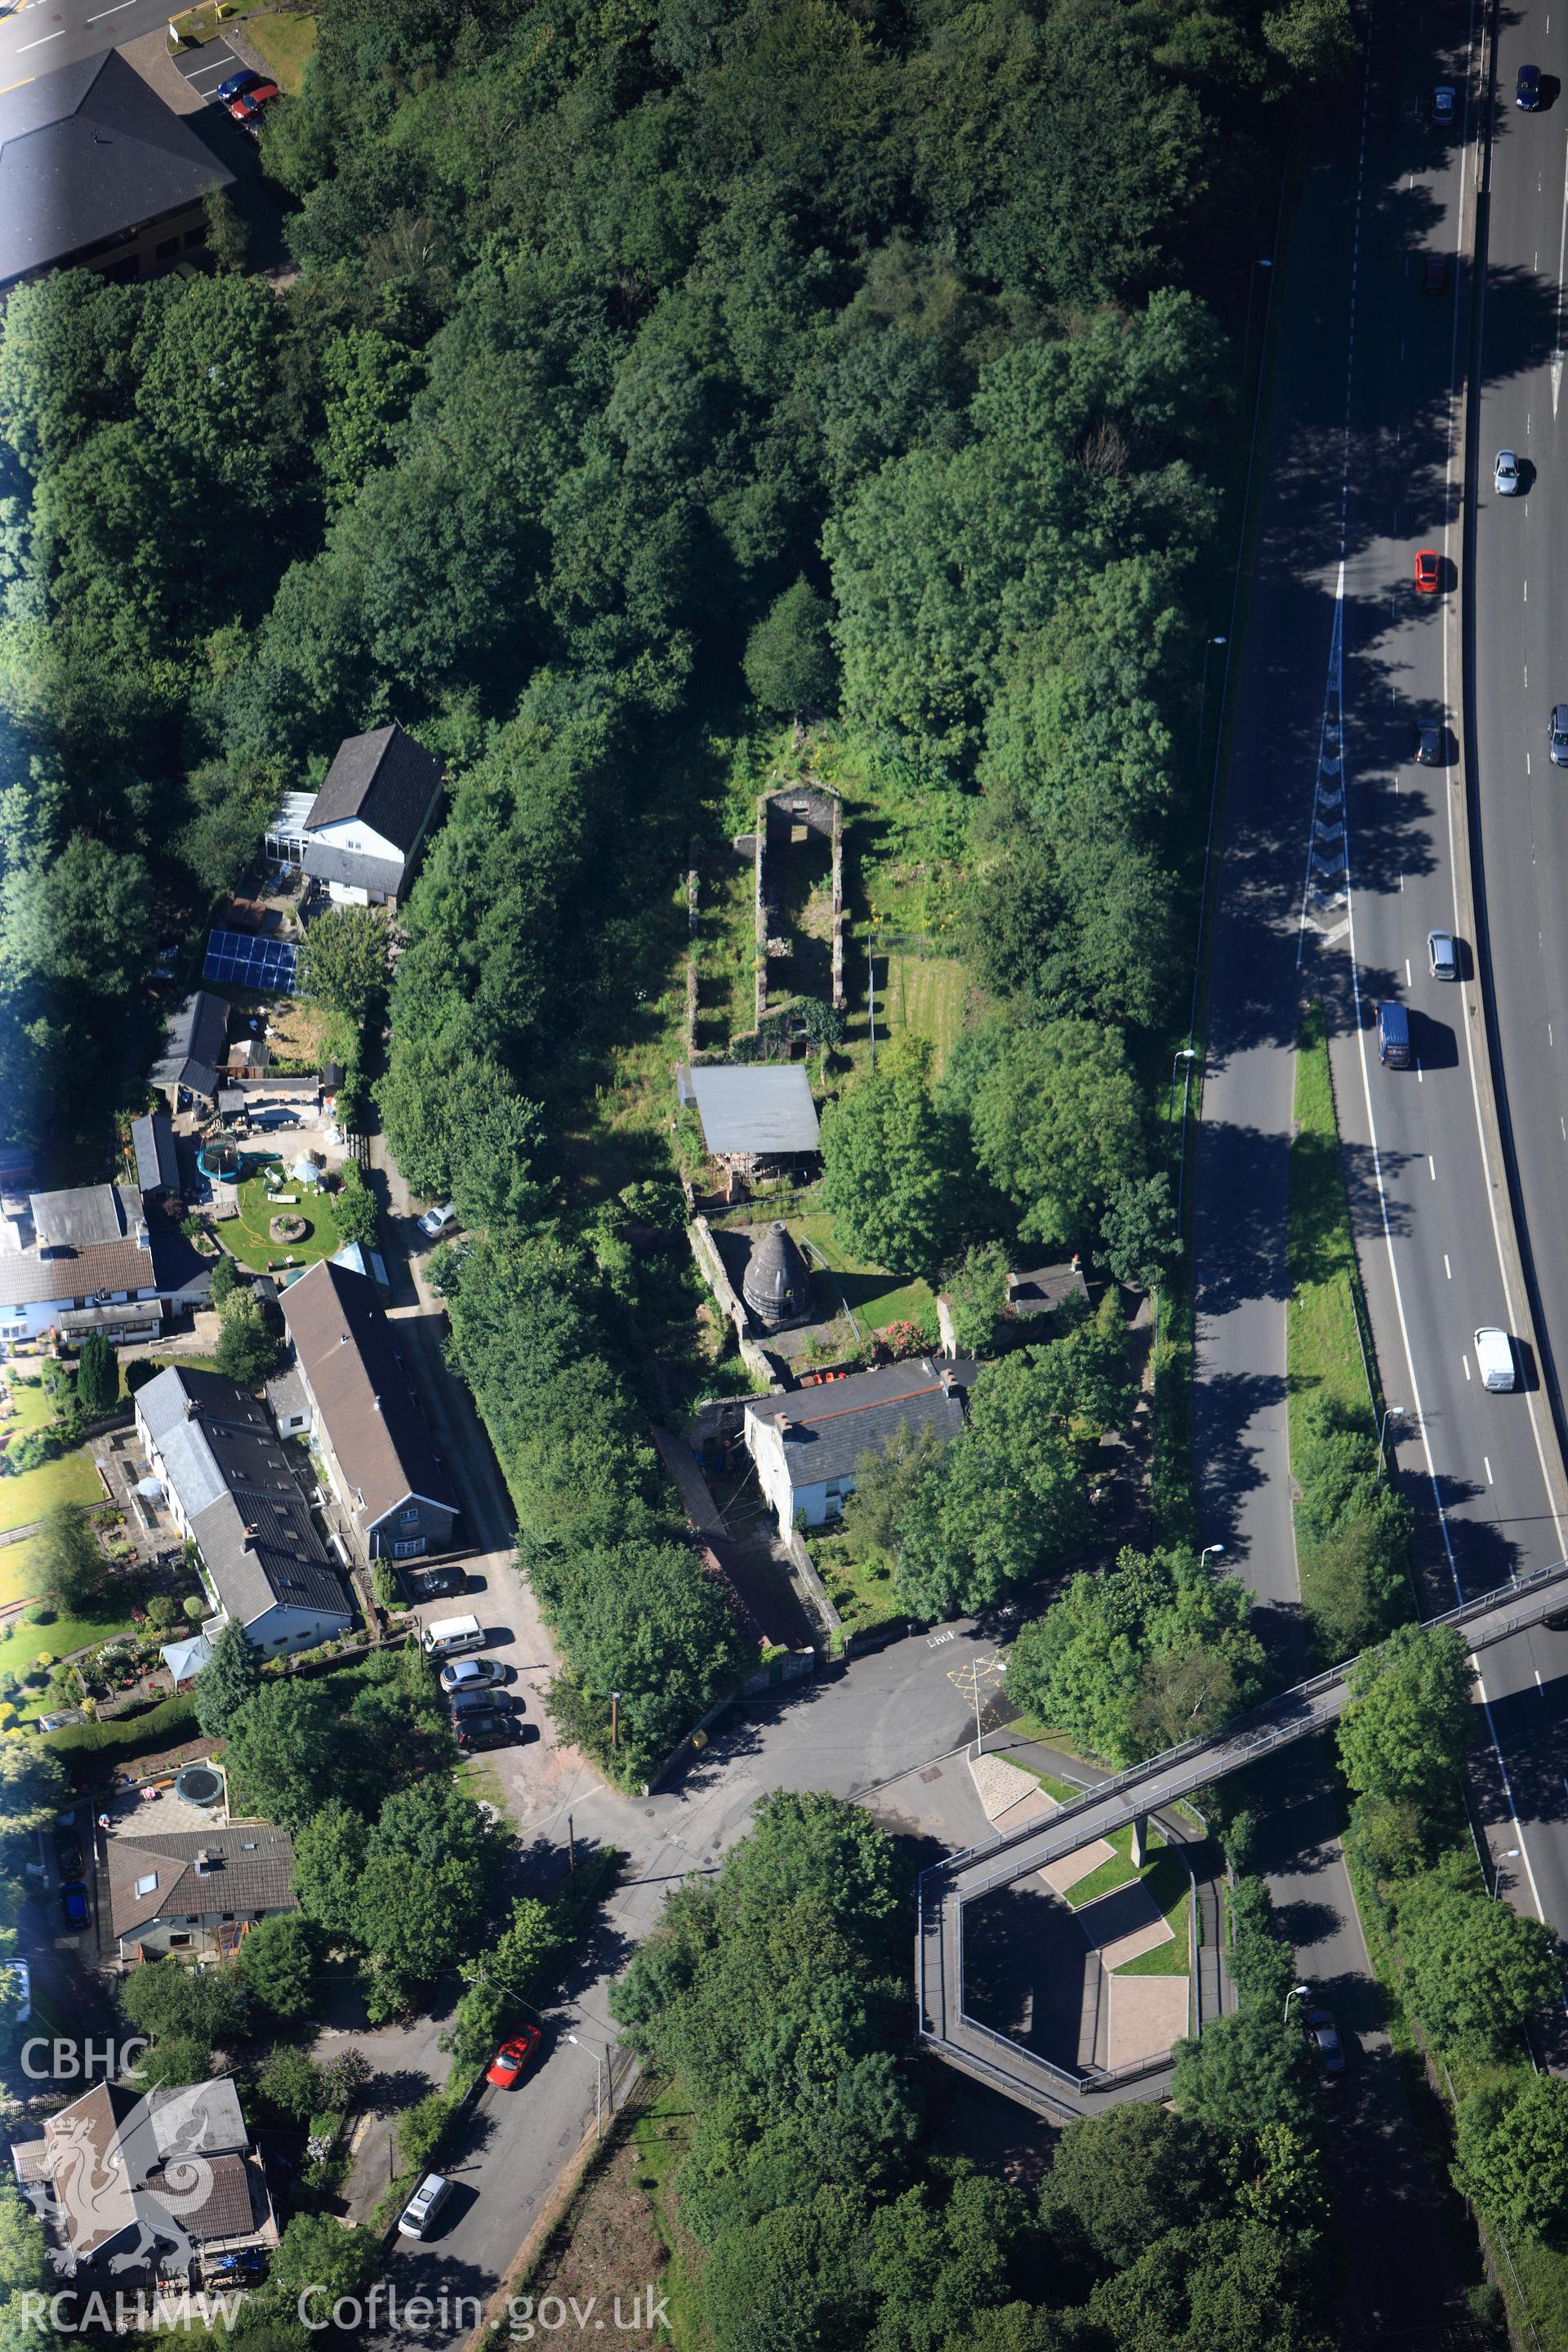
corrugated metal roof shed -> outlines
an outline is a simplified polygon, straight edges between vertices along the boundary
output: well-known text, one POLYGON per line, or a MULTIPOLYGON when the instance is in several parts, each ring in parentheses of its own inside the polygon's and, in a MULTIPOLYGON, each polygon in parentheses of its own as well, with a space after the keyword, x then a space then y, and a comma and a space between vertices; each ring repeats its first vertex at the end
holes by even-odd
POLYGON ((814 1151, 818 1148, 819 1126, 805 1069, 803 1064, 752 1065, 693 1066, 689 1075, 709 1151, 715 1156, 785 1154, 814 1151))

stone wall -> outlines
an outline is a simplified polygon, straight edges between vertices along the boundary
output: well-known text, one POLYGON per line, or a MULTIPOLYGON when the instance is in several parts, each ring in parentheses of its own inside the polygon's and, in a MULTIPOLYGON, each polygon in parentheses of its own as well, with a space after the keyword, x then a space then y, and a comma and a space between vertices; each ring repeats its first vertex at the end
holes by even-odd
POLYGON ((824 787, 803 782, 758 796, 754 839, 755 1018, 759 1024, 768 1011, 768 959, 788 955, 791 944, 784 929, 780 909, 770 890, 769 854, 789 848, 793 827, 798 823, 827 840, 831 857, 831 1005, 841 1010, 845 1004, 842 810, 838 795, 824 787))

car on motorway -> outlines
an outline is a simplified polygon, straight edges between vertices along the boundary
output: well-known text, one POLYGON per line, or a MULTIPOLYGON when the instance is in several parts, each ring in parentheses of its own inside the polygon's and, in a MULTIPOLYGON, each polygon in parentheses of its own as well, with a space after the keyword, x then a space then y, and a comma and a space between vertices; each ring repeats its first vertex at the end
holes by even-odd
POLYGON ((1377 1045, 1380 1063, 1398 1070, 1412 1066, 1413 1051, 1408 1018, 1405 1007, 1390 1000, 1375 1006, 1377 1045))
POLYGON ((1456 92, 1453 86, 1443 84, 1434 88, 1431 107, 1431 118, 1434 125, 1446 128, 1454 122, 1456 112, 1456 92))
POLYGON ((1494 465, 1494 489, 1497 495, 1504 497, 1518 495, 1522 488, 1522 478, 1516 453, 1506 449, 1498 451, 1494 465))
POLYGON ((1560 704, 1552 707, 1549 727, 1549 753, 1552 764, 1562 767, 1568 767, 1568 704, 1560 704))
POLYGON ((236 99, 247 94, 262 85, 265 77, 255 69, 245 68, 220 82, 215 94, 216 102, 226 107, 236 99))
POLYGON ((501 2044, 486 2073, 486 2080, 495 2086, 505 2089, 514 2085, 531 2060, 540 2043, 541 2032, 535 2025, 525 2024, 516 2035, 501 2044))
POLYGON ((1417 727, 1417 736, 1415 758, 1417 764, 1437 765, 1442 763, 1443 747, 1443 729, 1436 722, 1419 721, 1417 727))
POLYGON ((1527 63, 1520 68, 1516 79, 1515 105, 1518 110, 1527 111, 1540 110, 1542 101, 1540 68, 1527 63))
POLYGON ((497 1659, 469 1657, 456 1659, 442 1668, 439 1678, 442 1690, 449 1694, 477 1691, 500 1684, 508 1678, 509 1668, 497 1659))
POLYGON ((59 1889, 59 1900, 66 1927, 68 1932, 80 1932, 90 1924, 90 1913, 87 1887, 81 1880, 65 1883, 59 1889))
POLYGON ((1432 929, 1427 934, 1427 948, 1429 972, 1433 979, 1442 981, 1458 981, 1460 976, 1458 943, 1454 934, 1439 929, 1432 929))
POLYGON ((1493 1391, 1510 1391, 1516 1388, 1518 1377, 1511 1339, 1507 1330, 1497 1327, 1483 1327, 1474 1330, 1473 1344, 1484 1387, 1493 1391))
POLYGON ((1415 560, 1415 583, 1417 593, 1433 595, 1438 592, 1441 577, 1441 560, 1437 551, 1430 548, 1417 551, 1415 560))
POLYGON ((415 2239, 424 2239, 451 2193, 451 2182, 447 2177, 433 2173, 426 2176, 400 2216, 397 2227, 400 2235, 415 2239))
POLYGON ((1428 296, 1441 296, 1446 292, 1447 273, 1447 257, 1439 253, 1425 257, 1422 275, 1423 293, 1428 296))
POLYGON ((1318 2007, 1310 2011, 1307 2021, 1307 2032, 1315 2044, 1325 2074, 1331 2077, 1343 2074, 1345 2067, 1345 2054, 1332 2013, 1327 2008, 1318 2007))

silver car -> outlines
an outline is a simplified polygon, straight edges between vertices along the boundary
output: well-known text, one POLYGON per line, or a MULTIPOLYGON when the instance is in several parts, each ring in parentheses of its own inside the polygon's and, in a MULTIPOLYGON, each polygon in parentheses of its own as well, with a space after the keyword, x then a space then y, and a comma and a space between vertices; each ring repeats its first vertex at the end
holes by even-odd
POLYGON ((1435 929, 1428 932, 1427 948, 1430 977, 1441 981, 1457 981, 1459 977, 1458 944, 1453 934, 1435 929))
POLYGON ((1523 486, 1517 454, 1506 449, 1497 453, 1494 467, 1494 488, 1497 495, 1506 497, 1519 494, 1523 486))

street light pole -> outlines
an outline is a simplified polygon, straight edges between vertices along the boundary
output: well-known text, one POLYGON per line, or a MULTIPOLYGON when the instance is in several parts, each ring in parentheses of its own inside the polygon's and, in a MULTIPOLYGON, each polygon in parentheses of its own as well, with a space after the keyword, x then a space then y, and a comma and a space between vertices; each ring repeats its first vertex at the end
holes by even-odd
POLYGON ((618 1751, 618 1705, 620 1694, 617 1690, 611 1693, 612 1704, 612 1745, 613 1752, 618 1751))
POLYGON ((1216 646, 1224 646, 1228 641, 1225 635, 1209 636, 1205 641, 1200 695, 1199 726, 1197 735, 1197 763, 1201 771, 1205 736, 1205 717, 1206 698, 1206 681, 1211 652, 1216 646))
POLYGON ((1212 1555, 1223 1555, 1226 1548, 1223 1544, 1215 1543, 1202 1547, 1200 1557, 1200 1561, 1212 1555))
POLYGON ((603 2139, 604 2086, 603 2083, 604 2057, 595 2044, 584 2043, 576 2034, 567 2033, 566 2040, 574 2045, 588 2050, 595 2063, 595 2139, 603 2139))
POLYGON ((1385 1467, 1384 1441, 1389 1419, 1402 1417, 1404 1409, 1400 1403, 1386 1403, 1380 1422, 1379 1441, 1379 1451, 1380 1471, 1385 1467))
POLYGON ((1310 1985, 1303 1983, 1295 1985, 1288 1994, 1284 2004, 1283 2020, 1288 2022, 1289 2008, 1295 1999, 1309 1995, 1311 1989, 1310 1985))

